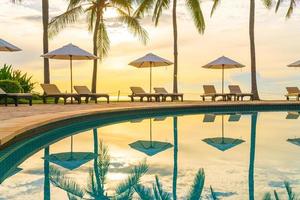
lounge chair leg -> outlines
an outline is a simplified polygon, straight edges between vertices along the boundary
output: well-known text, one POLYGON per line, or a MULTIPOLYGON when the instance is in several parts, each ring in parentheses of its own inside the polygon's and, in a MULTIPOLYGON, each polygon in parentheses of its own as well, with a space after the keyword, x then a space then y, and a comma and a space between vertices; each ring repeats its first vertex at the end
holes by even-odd
POLYGON ((85 99, 85 103, 88 104, 89 100, 89 98, 87 96, 85 99))
POLYGON ((64 104, 68 103, 67 102, 67 98, 65 96, 64 100, 64 104))
POLYGON ((107 97, 107 102, 109 105, 110 102, 109 97, 107 97))
POLYGON ((32 106, 32 98, 30 98, 29 101, 29 105, 32 106))
POLYGON ((47 102, 47 100, 45 96, 43 96, 42 99, 43 99, 43 103, 46 104, 47 102))
POLYGON ((183 102, 183 96, 181 96, 181 102, 183 102))
POLYGON ((96 96, 95 99, 95 104, 99 103, 98 102, 96 96))
POLYGON ((134 102, 134 98, 132 96, 131 98, 131 102, 134 102))
POLYGON ((14 98, 15 106, 18 106, 18 98, 14 98))

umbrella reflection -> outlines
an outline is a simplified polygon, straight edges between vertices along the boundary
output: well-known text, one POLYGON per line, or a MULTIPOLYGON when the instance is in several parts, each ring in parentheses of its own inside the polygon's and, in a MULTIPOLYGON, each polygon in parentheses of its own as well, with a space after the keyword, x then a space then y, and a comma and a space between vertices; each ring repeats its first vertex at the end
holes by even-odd
POLYGON ((73 136, 71 136, 71 151, 69 152, 58 153, 54 154, 50 154, 50 155, 45 157, 45 159, 52 163, 53 163, 62 167, 69 170, 73 170, 78 168, 84 164, 94 159, 97 155, 91 152, 73 152, 73 136))
POLYGON ((132 148, 136 150, 146 154, 146 155, 151 156, 155 155, 172 147, 174 146, 171 143, 158 141, 153 141, 152 136, 152 120, 150 117, 149 121, 150 137, 149 141, 145 140, 139 140, 128 145, 132 148))
MULTIPOLYGON (((202 140, 203 141, 217 149, 221 151, 225 151, 230 149, 244 142, 246 142, 245 141, 241 139, 229 138, 224 136, 224 114, 222 114, 222 137, 207 138, 202 140)), ((205 114, 204 117, 203 122, 205 123, 210 122, 214 122, 215 120, 216 115, 212 114, 205 114)), ((235 115, 230 115, 229 120, 229 121, 233 122, 235 121, 239 121, 240 117, 240 115, 234 114, 235 115)))

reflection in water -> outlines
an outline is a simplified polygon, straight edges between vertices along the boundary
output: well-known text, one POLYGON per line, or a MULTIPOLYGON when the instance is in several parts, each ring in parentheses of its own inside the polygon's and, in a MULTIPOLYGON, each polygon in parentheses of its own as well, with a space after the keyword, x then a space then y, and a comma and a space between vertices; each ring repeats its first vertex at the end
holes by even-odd
MULTIPOLYGON (((44 159, 44 200, 50 200, 50 185, 49 168, 49 161, 46 159, 44 159)), ((51 147, 47 146, 44 150, 44 158, 48 157, 49 155, 49 148, 51 147)))
POLYGON ((257 117, 257 113, 253 113, 251 116, 251 127, 250 152, 249 172, 248 178, 249 184, 248 189, 249 187, 249 200, 254 200, 254 166, 255 154, 256 136, 256 131, 257 117))
POLYGON ((70 152, 66 152, 60 153, 50 154, 49 156, 45 157, 49 162, 54 163, 64 168, 69 170, 73 170, 78 168, 84 164, 94 159, 94 158, 98 155, 90 152, 74 152, 73 149, 73 136, 71 136, 71 148, 70 152))
MULTIPOLYGON (((258 113, 253 112, 244 114, 234 113, 206 114, 203 119, 203 123, 199 123, 199 115, 174 117, 153 117, 151 121, 146 119, 133 121, 140 124, 123 123, 101 128, 95 128, 73 136, 77 144, 73 146, 78 152, 73 152, 72 148, 64 160, 58 156, 66 148, 65 143, 69 138, 56 142, 57 140, 40 141, 35 148, 44 150, 36 153, 31 153, 33 146, 25 143, 8 149, 0 153, 0 199, 36 199, 52 200, 75 199, 135 199, 139 197, 143 199, 155 199, 155 194, 164 199, 200 199, 200 195, 203 200, 212 199, 265 199, 276 195, 283 199, 288 199, 288 195, 295 195, 291 185, 296 192, 299 188, 300 172, 298 168, 300 163, 297 159, 300 141, 298 132, 299 128, 297 120, 282 120, 285 119, 297 119, 298 112, 280 113, 260 113, 260 123, 258 123, 258 113), (132 141, 144 141, 139 139, 145 137, 142 133, 148 126, 150 121, 150 137, 148 143, 143 143, 143 149, 130 145, 132 141), (218 137, 218 145, 207 142, 201 142, 217 134, 221 124, 222 128, 222 137, 218 137), (73 155, 79 152, 96 155, 89 159, 80 158, 73 155), (155 142, 167 143, 171 145, 167 148, 155 146, 155 142), (233 141, 242 136, 243 145, 238 145, 233 141), (225 135, 230 130, 231 143, 225 135), (154 141, 152 138, 152 128, 154 133, 156 128, 160 134, 153 134, 154 141), (144 162, 138 163, 147 157, 147 164, 144 162), (49 158, 54 155, 58 161, 49 158), (213 150, 210 146, 213 146, 220 151, 213 150), (9 193, 14 187, 14 194, 9 193), (255 132, 258 125, 259 134, 255 132), (106 146, 102 141, 109 146, 109 152, 106 146), (147 152, 152 148, 152 154, 147 152), (51 151, 55 154, 50 154, 50 143, 51 151), (227 144, 226 148, 220 146, 227 144), (266 193, 273 190, 277 192, 266 193), (101 133, 100 140, 97 136, 101 133)), ((50 136, 56 135, 54 130, 50 136)))
MULTIPOLYGON (((149 122, 149 129, 150 137, 149 141, 141 140, 139 140, 128 145, 132 148, 144 153, 149 156, 151 156, 155 155, 172 147, 173 145, 167 142, 155 141, 152 140, 152 120, 150 117, 149 122)), ((162 121, 166 118, 156 118, 154 119, 159 119, 155 121, 162 121)), ((136 121, 133 123, 137 123, 137 121, 136 121)))
MULTIPOLYGON (((218 137, 210 138, 203 139, 203 141, 212 146, 222 151, 225 151, 230 149, 246 141, 244 141, 244 140, 232 138, 224 137, 224 114, 221 115, 222 119, 222 137, 218 137)), ((204 116, 203 122, 207 123, 208 122, 214 122, 215 120, 215 115, 210 114, 204 116)), ((229 118, 229 121, 233 122, 234 121, 239 121, 241 116, 242 115, 231 114, 229 118)))

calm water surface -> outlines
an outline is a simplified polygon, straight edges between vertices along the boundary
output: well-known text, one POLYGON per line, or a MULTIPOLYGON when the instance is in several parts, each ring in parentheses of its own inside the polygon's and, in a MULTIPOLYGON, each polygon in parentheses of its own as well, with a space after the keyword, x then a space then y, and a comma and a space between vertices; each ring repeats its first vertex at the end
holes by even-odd
MULTIPOLYGON (((212 187, 218 199, 238 200, 251 199, 262 199, 265 193, 276 190, 283 199, 287 199, 284 187, 284 181, 288 181, 295 192, 300 191, 300 142, 296 140, 300 135, 300 118, 297 112, 268 112, 264 113, 244 113, 202 114, 178 116, 160 117, 131 121, 92 129, 77 133, 42 148, 11 169, 9 174, 1 175, 2 182, 0 186, 0 199, 10 200, 39 199, 78 199, 74 193, 86 199, 93 199, 92 183, 97 183, 97 179, 90 179, 93 175, 106 172, 103 166, 109 156, 110 164, 105 178, 104 193, 111 197, 116 194, 116 188, 130 176, 131 169, 141 163, 147 163, 148 171, 141 177, 140 184, 151 189, 157 175, 164 191, 168 193, 172 199, 186 199, 189 194, 198 170, 203 168, 205 175, 204 188, 202 194, 202 199, 212 199, 210 187, 212 187), (103 147, 107 147, 106 158, 103 151, 103 147), (102 157, 94 156, 101 153, 102 157)), ((98 192, 103 187, 96 187, 94 194, 98 192)), ((139 199, 135 192, 134 199, 139 199)), ((5 174, 7 169, 0 171, 5 174)), ((4 163, 0 168, 6 168, 4 163)), ((16 158, 20 155, 16 154, 16 158)))

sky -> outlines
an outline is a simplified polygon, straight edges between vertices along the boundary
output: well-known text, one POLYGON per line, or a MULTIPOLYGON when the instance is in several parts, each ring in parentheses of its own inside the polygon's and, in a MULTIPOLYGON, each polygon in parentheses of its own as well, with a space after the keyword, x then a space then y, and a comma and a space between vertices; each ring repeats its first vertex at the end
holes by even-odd
MULTIPOLYGON (((178 1, 178 26, 179 60, 178 78, 179 92, 185 93, 187 99, 198 99, 201 93, 203 84, 216 84, 217 90, 221 91, 221 71, 200 68, 205 64, 223 55, 227 56, 245 65, 243 69, 225 70, 225 85, 232 84, 239 84, 244 92, 250 91, 250 58, 248 28, 249 8, 249 1, 231 0, 222 0, 213 17, 209 17, 213 1, 204 0, 201 5, 206 21, 206 30, 202 36, 197 32, 189 12, 186 8, 183 1, 178 1)), ((105 16, 111 43, 111 47, 108 55, 99 66, 97 88, 98 92, 105 92, 116 96, 119 90, 122 96, 129 95, 129 86, 140 86, 148 90, 149 86, 149 69, 139 69, 129 66, 128 63, 150 52, 173 61, 173 43, 171 9, 164 11, 159 24, 156 28, 151 20, 151 16, 146 16, 141 21, 142 26, 146 29, 149 35, 149 42, 145 45, 131 35, 122 24, 116 22, 114 12, 108 9, 105 16)), ((285 15, 287 3, 286 1, 276 14, 273 8, 269 10, 265 8, 260 1, 256 1, 256 20, 255 33, 257 60, 257 70, 258 86, 261 98, 266 99, 282 99, 286 86, 300 86, 298 82, 300 79, 299 70, 285 66, 300 59, 299 53, 300 49, 300 11, 296 8, 292 18, 286 20, 285 15)), ((27 0, 22 4, 14 5, 8 0, 1 0, 0 17, 1 38, 21 48, 23 51, 15 53, 0 53, 0 65, 6 63, 31 75, 36 83, 35 91, 41 92, 39 84, 43 82, 43 75, 42 44, 41 0, 27 0)), ((92 53, 92 34, 88 32, 86 23, 83 18, 80 22, 69 26, 58 35, 49 41, 49 49, 53 50, 67 44, 72 43, 92 53)), ((70 91, 69 63, 65 61, 50 60, 51 82, 57 84, 63 92, 70 91)), ((91 86, 92 70, 93 61, 75 61, 73 73, 74 85, 84 85, 91 86)), ((153 69, 153 86, 161 86, 172 92, 172 82, 173 66, 153 69)), ((50 0, 50 17, 54 17, 66 10, 66 1, 60 0, 50 0)))

